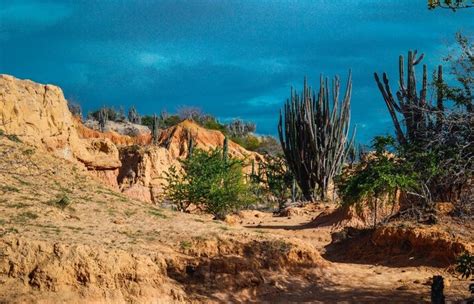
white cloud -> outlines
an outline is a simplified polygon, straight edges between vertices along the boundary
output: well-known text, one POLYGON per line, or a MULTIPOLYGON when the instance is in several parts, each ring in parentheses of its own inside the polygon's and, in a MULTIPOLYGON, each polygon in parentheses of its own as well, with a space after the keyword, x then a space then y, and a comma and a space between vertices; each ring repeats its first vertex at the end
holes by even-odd
POLYGON ((171 62, 168 58, 157 53, 147 52, 143 52, 139 54, 138 55, 138 60, 139 64, 140 64, 147 67, 152 67, 161 68, 168 65, 171 62))

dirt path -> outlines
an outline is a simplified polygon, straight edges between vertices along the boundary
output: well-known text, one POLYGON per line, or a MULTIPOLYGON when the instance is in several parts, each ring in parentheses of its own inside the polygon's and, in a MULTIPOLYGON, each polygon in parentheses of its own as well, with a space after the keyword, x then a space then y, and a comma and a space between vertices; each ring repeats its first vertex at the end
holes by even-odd
POLYGON ((311 244, 321 253, 323 257, 331 262, 328 267, 312 271, 305 280, 288 280, 285 285, 281 286, 281 292, 262 294, 260 299, 274 303, 300 302, 327 303, 430 303, 430 280, 433 275, 443 275, 446 281, 445 293, 448 300, 459 301, 470 296, 467 292, 467 282, 460 280, 448 269, 429 266, 421 259, 416 259, 408 255, 396 257, 398 262, 405 260, 405 266, 391 265, 391 257, 387 257, 387 260, 377 262, 363 261, 356 263, 337 262, 339 256, 345 253, 331 251, 331 233, 335 231, 334 226, 318 227, 311 223, 322 211, 329 207, 323 207, 313 210, 298 210, 292 215, 285 217, 274 216, 270 213, 250 212, 244 212, 240 225, 263 234, 274 234, 300 239, 311 244))

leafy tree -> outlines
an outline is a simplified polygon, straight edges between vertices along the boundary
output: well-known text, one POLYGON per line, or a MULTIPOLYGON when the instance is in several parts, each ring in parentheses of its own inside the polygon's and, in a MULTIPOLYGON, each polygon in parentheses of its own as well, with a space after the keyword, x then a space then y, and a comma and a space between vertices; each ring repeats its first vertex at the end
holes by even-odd
POLYGON ((438 90, 442 90, 443 94, 448 100, 452 100, 457 106, 465 107, 466 111, 473 113, 474 109, 474 43, 461 33, 456 34, 457 49, 446 57, 444 60, 449 64, 450 72, 457 82, 457 84, 448 85, 441 79, 437 79, 435 74, 434 83, 438 90))
POLYGON ((223 219, 227 213, 243 208, 254 202, 254 198, 251 192, 250 185, 246 181, 242 171, 243 165, 242 161, 225 155, 223 149, 218 148, 210 151, 206 151, 199 149, 194 149, 191 155, 187 158, 181 161, 181 171, 175 167, 171 167, 166 176, 167 185, 165 189, 166 196, 174 203, 178 210, 186 211, 192 203, 201 207, 208 212, 212 214, 218 219, 223 219))

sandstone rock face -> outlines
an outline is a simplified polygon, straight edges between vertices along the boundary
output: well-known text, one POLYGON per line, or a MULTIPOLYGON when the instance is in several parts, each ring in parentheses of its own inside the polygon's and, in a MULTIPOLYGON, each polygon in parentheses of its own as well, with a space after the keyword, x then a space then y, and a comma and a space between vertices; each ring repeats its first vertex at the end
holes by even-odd
POLYGON ((121 166, 118 154, 118 150, 112 142, 102 139, 96 139, 92 140, 79 138, 74 119, 69 110, 62 91, 59 87, 51 85, 43 85, 27 80, 20 80, 8 75, 0 75, 0 128, 8 134, 16 134, 21 140, 39 148, 44 148, 58 156, 69 160, 82 162, 88 169, 115 169, 121 166))
POLYGON ((64 158, 72 159, 73 153, 70 141, 71 137, 75 137, 75 131, 73 122, 61 89, 55 86, 38 84, 28 80, 19 80, 11 76, 4 75, 0 75, 0 126, 7 134, 16 134, 25 141, 36 146, 45 146, 48 150, 53 151, 64 158))

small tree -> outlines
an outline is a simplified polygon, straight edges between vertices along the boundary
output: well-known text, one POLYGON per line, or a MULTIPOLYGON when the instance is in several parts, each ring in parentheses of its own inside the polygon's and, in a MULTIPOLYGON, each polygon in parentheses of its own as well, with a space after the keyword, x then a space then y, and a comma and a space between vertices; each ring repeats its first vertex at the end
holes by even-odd
POLYGON ((136 124, 141 124, 141 117, 134 106, 133 106, 129 109, 128 114, 128 118, 129 122, 136 124))
POLYGON ((392 202, 397 192, 402 190, 407 191, 415 189, 419 187, 418 180, 419 178, 410 165, 402 160, 398 159, 397 156, 388 152, 388 148, 395 145, 395 140, 390 136, 385 137, 379 136, 374 138, 372 147, 376 152, 359 163, 354 172, 343 174, 338 180, 337 185, 342 198, 342 204, 348 206, 355 205, 360 208, 362 204, 367 204, 374 212, 374 228, 377 223, 377 213, 382 198, 388 198, 389 202, 392 202))
POLYGON ((242 169, 244 164, 239 160, 226 155, 225 150, 218 148, 210 151, 206 151, 199 149, 193 149, 192 154, 187 158, 181 161, 181 170, 174 166, 167 172, 165 177, 167 184, 165 191, 167 198, 173 202, 178 210, 186 212, 190 205, 194 204, 203 208, 208 212, 214 215, 216 219, 222 219, 230 212, 238 210, 254 202, 254 199, 249 185, 246 181, 242 169))

